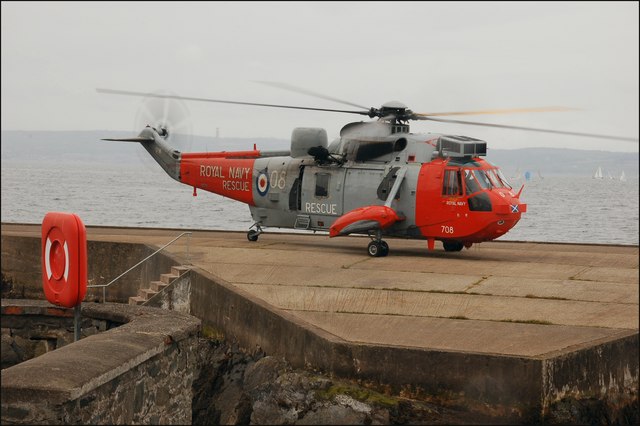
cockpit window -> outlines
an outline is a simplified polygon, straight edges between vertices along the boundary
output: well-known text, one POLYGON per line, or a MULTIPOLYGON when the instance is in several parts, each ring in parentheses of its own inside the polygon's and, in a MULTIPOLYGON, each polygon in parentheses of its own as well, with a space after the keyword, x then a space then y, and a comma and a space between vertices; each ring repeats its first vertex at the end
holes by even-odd
POLYGON ((486 171, 492 182, 495 187, 500 188, 506 188, 510 189, 512 188, 502 173, 499 169, 490 169, 486 171))
POLYGON ((473 172, 478 181, 483 189, 491 189, 493 186, 491 182, 491 181, 487 175, 484 170, 473 170, 473 172))
POLYGON ((500 188, 504 186, 501 181, 497 174, 496 174, 494 169, 490 169, 486 171, 486 172, 495 187, 500 188))
POLYGON ((474 193, 481 190, 480 186, 477 181, 474 177, 472 171, 473 170, 465 169, 464 172, 465 178, 466 194, 470 194, 474 193))
POLYGON ((491 181, 483 170, 475 170, 465 169, 464 171, 465 175, 466 191, 467 194, 472 194, 481 190, 482 189, 490 189, 493 187, 491 181))
POLYGON ((500 169, 495 169, 496 174, 497 174, 501 181, 504 186, 510 189, 512 188, 511 184, 508 181, 500 169))
POLYGON ((486 163, 492 168, 488 169, 485 169, 486 174, 488 175, 492 182, 493 186, 500 188, 505 188, 512 189, 512 186, 499 168, 486 161, 486 163))

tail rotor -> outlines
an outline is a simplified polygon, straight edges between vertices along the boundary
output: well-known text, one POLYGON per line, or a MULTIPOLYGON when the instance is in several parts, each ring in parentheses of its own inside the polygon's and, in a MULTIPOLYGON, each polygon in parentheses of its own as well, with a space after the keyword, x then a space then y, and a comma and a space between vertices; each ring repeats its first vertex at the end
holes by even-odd
MULTIPOLYGON (((193 143, 192 128, 192 124, 189 111, 184 101, 175 98, 173 93, 163 90, 159 90, 149 94, 141 100, 134 120, 134 130, 137 134, 144 128, 148 126, 155 128, 158 133, 166 140, 168 144, 178 151, 183 152, 190 151, 193 143)), ((139 149, 138 154, 140 161, 150 170, 157 171, 157 166, 153 160, 145 151, 139 149)))

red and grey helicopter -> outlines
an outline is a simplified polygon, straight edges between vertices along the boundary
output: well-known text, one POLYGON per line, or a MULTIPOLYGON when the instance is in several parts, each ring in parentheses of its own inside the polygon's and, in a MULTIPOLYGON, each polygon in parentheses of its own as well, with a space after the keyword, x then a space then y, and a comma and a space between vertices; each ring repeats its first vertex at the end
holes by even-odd
MULTIPOLYGON (((347 123, 341 130, 339 137, 329 143, 325 128, 297 128, 293 129, 289 151, 266 151, 257 150, 221 152, 181 152, 170 145, 170 131, 165 124, 147 126, 135 137, 103 140, 139 142, 170 177, 193 188, 212 192, 248 204, 254 223, 247 232, 248 241, 257 241, 264 228, 271 227, 329 232, 330 237, 363 234, 371 238, 367 251, 370 256, 381 257, 389 254, 389 247, 383 236, 426 240, 429 251, 434 249, 436 240, 441 241, 445 251, 459 251, 476 243, 493 240, 503 235, 516 225, 527 208, 520 200, 522 189, 515 191, 498 167, 486 161, 487 142, 466 136, 410 133, 410 120, 427 120, 613 139, 635 140, 621 137, 444 119, 439 116, 561 110, 566 108, 532 108, 441 113, 416 113, 398 101, 387 102, 379 108, 369 108, 321 95, 317 96, 347 104, 358 109, 345 110, 233 101, 106 89, 97 89, 98 92, 143 97, 357 114, 376 120, 347 123)), ((310 91, 280 85, 284 88, 314 95, 310 91)))

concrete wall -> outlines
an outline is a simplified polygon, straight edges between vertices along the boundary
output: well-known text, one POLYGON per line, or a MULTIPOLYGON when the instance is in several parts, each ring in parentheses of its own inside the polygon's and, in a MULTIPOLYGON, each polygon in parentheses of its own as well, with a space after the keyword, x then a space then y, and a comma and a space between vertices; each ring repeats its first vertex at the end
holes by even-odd
POLYGON ((637 331, 627 333, 617 339, 603 342, 597 345, 560 353, 542 360, 543 372, 543 402, 545 406, 545 411, 553 411, 555 405, 564 400, 574 400, 605 399, 612 405, 611 409, 627 407, 634 399, 637 412, 638 383, 639 369, 638 354, 640 342, 637 331))
MULTIPOLYGON (((278 310, 202 269, 194 268, 164 292, 155 297, 150 305, 187 311, 202 320, 205 331, 238 343, 250 351, 260 349, 271 355, 283 356, 296 368, 313 368, 341 377, 358 379, 373 386, 394 392, 466 406, 471 410, 482 411, 514 421, 538 421, 551 415, 561 401, 592 399, 603 401, 606 418, 613 419, 622 410, 637 403, 638 369, 638 331, 630 331, 594 346, 572 349, 539 358, 500 356, 489 354, 445 352, 412 348, 365 345, 348 342, 302 321, 286 312, 278 310)), ((99 270, 100 258, 111 256, 113 251, 125 251, 133 257, 141 253, 133 245, 104 245, 101 251, 93 247, 94 259, 89 270, 99 270)), ((181 261, 160 253, 156 258, 152 280, 181 261)), ((27 242, 14 241, 16 249, 29 246, 27 242)), ((3 273, 5 273, 4 242, 3 236, 3 273)))
POLYGON ((210 327, 229 340, 236 340, 248 350, 260 349, 269 354, 284 356, 295 368, 309 367, 342 377, 357 379, 380 389, 467 407, 471 410, 517 422, 537 422, 550 417, 558 402, 569 398, 575 401, 594 398, 602 402, 603 416, 613 420, 624 410, 637 404, 638 368, 638 331, 630 331, 613 340, 601 342, 595 346, 573 349, 539 358, 503 356, 489 354, 449 352, 411 348, 367 345, 348 342, 302 321, 287 313, 276 310, 264 302, 199 268, 190 271, 191 313, 202 319, 205 328, 210 327))
MULTIPOLYGON (((1 264, 3 279, 3 297, 8 298, 12 297, 34 299, 44 299, 41 270, 41 238, 10 236, 2 235, 2 255, 1 264)), ((131 267, 153 253, 157 249, 145 245, 113 242, 87 241, 88 259, 88 285, 106 284, 131 267)), ((147 286, 150 281, 159 280, 159 274, 170 272, 171 267, 177 265, 174 260, 160 252, 110 286, 106 292, 108 302, 128 303, 128 297, 137 295, 139 288, 147 286)), ((89 288, 84 301, 102 301, 102 289, 89 288)))
MULTIPOLYGON (((193 317, 175 312, 142 307, 108 303, 104 304, 83 304, 82 317, 121 325, 108 331, 90 336, 1 371, 2 423, 39 424, 190 424, 192 414, 192 385, 198 370, 196 350, 200 321, 193 317)), ((2 299, 2 323, 8 328, 28 325, 28 318, 46 316, 53 306, 44 301, 2 299)))
MULTIPOLYGON (((1 355, 2 369, 7 368, 74 342, 74 324, 73 311, 65 308, 50 306, 44 310, 40 307, 31 308, 17 307, 17 311, 12 313, 10 307, 8 313, 2 317, 2 350, 1 355)), ((109 321, 96 318, 83 317, 81 321, 81 338, 96 334, 116 326, 109 321)))
POLYGON ((409 393, 423 397, 430 396, 480 409, 488 403, 494 413, 511 416, 518 421, 541 410, 542 365, 540 360, 479 354, 456 353, 396 347, 376 346, 350 343, 305 323, 284 312, 278 312, 262 301, 257 300, 206 272, 197 268, 192 271, 191 296, 192 314, 202 319, 204 325, 216 328, 229 339, 239 341, 246 349, 260 348, 267 353, 284 356, 294 367, 310 367, 342 377, 359 379, 376 387, 390 389, 394 394, 409 393))

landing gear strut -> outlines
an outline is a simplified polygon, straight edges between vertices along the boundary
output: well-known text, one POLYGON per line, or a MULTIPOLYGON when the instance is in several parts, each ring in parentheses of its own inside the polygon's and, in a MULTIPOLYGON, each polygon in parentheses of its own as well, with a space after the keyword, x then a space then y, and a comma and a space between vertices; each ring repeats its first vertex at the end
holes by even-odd
POLYGON ((250 228, 247 234, 247 239, 252 242, 253 242, 257 241, 259 236, 263 231, 259 223, 254 223, 250 228), (251 229, 255 227, 257 229, 251 229))
POLYGON ((387 243, 381 239, 381 231, 379 230, 375 232, 375 236, 369 235, 372 240, 369 244, 367 250, 369 255, 373 257, 384 257, 388 255, 389 251, 389 247, 387 243))

